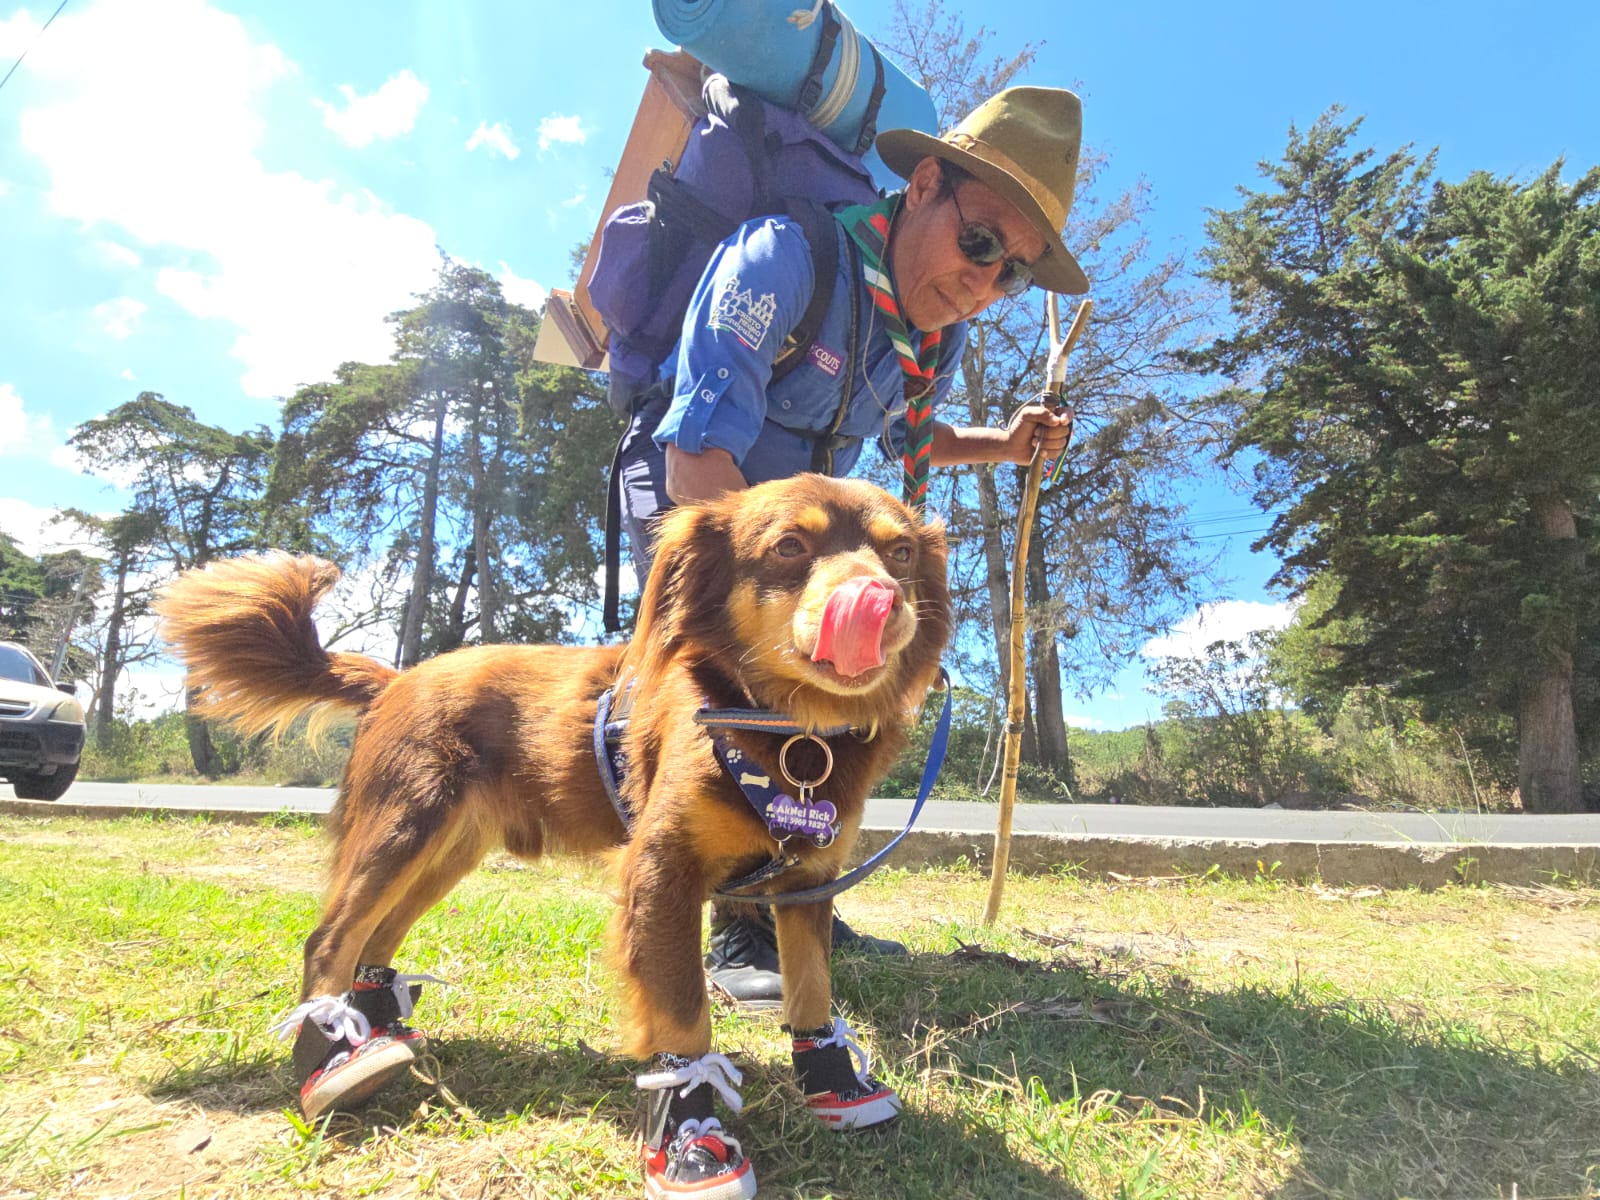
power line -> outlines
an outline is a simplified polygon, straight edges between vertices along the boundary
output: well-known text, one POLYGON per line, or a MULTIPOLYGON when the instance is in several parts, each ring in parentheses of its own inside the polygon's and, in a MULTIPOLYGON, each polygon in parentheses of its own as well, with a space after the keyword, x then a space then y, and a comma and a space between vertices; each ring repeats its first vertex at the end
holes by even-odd
POLYGON ((32 43, 25 49, 5 75, 4 79, 0 79, 0 90, 4 87, 21 63, 42 37, 45 32, 64 8, 68 0, 62 0, 55 11, 39 30, 32 43))

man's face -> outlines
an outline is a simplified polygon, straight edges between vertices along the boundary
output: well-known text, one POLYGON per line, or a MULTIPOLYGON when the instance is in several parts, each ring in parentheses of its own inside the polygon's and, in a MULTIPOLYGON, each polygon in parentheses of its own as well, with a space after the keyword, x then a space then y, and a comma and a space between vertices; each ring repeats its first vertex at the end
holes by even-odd
POLYGON ((938 160, 925 158, 911 175, 891 244, 891 261, 903 314, 909 325, 926 332, 975 316, 1004 294, 998 282, 1005 268, 1004 260, 983 266, 972 263, 961 251, 956 241, 963 214, 967 222, 986 225, 1003 239, 1007 256, 1032 264, 1044 254, 1045 241, 1015 206, 987 186, 973 179, 956 184, 961 216, 949 193, 941 187, 938 160))

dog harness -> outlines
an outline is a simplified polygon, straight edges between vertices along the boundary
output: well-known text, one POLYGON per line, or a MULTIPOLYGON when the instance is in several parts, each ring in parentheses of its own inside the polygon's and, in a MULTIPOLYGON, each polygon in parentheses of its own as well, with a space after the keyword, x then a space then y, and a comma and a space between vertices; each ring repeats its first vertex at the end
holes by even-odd
MULTIPOLYGON (((798 865, 802 858, 788 843, 801 838, 824 848, 837 838, 837 811, 830 802, 813 800, 812 793, 831 774, 832 754, 825 739, 858 732, 848 725, 805 730, 784 714, 767 709, 699 709, 694 722, 708 730, 716 757, 777 842, 779 851, 759 869, 724 883, 711 894, 717 899, 775 905, 819 902, 839 894, 874 872, 912 829, 936 781, 947 750, 952 709, 952 689, 947 672, 940 670, 944 700, 916 797, 906 827, 864 863, 826 884, 799 891, 765 895, 751 894, 744 890, 772 880, 798 865), (720 731, 740 730, 789 736, 779 754, 779 767, 794 795, 782 789, 766 773, 756 771, 720 731), (821 775, 800 781, 788 770, 787 755, 792 746, 809 740, 825 752, 821 775)), ((628 768, 622 743, 634 698, 626 687, 619 697, 614 687, 599 697, 594 725, 593 751, 604 788, 626 831, 633 831, 633 814, 622 797, 620 783, 628 768)))

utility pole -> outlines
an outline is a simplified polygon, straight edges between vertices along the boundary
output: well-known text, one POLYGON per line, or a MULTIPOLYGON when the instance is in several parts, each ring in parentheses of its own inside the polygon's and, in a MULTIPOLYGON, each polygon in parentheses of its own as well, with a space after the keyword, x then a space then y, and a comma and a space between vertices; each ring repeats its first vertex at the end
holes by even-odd
POLYGON ((72 631, 75 626, 86 588, 91 568, 86 564, 79 575, 72 598, 67 609, 64 625, 59 637, 53 658, 50 672, 52 682, 58 681, 63 669, 72 631))

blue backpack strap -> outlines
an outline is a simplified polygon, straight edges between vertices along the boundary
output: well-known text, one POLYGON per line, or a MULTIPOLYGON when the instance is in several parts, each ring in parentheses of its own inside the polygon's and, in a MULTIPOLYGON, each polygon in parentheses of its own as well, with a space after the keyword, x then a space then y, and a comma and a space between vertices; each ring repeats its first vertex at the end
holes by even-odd
MULTIPOLYGON (((796 220, 805 236, 812 255, 814 284, 812 296, 800 319, 787 337, 774 363, 770 383, 777 383, 804 362, 821 329, 831 303, 838 274, 839 224, 823 205, 797 198, 789 203, 788 213, 796 220)), ((850 384, 848 376, 844 381, 847 397, 850 384)))
POLYGON ((807 75, 800 89, 795 108, 803 115, 809 117, 816 108, 821 97, 823 77, 831 61, 841 30, 841 23, 831 0, 825 0, 822 9, 822 25, 819 41, 807 75))
POLYGON ((878 117, 886 90, 885 66, 876 46, 869 41, 868 46, 872 53, 875 66, 875 79, 864 117, 861 131, 854 149, 855 154, 860 155, 865 154, 872 146, 876 138, 878 117))

